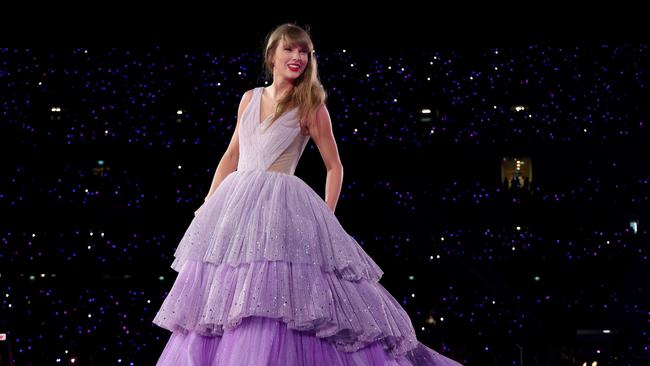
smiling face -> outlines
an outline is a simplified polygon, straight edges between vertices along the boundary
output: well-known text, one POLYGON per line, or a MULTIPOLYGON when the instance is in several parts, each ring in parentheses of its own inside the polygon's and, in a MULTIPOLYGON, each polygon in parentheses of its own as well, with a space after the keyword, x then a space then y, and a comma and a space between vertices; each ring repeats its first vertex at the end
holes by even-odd
POLYGON ((296 42, 292 44, 283 38, 279 42, 272 55, 270 62, 272 67, 274 79, 283 78, 291 80, 295 80, 303 74, 308 65, 309 57, 309 50, 307 47, 296 42))
POLYGON ((312 112, 326 100, 326 93, 318 77, 318 63, 312 40, 308 30, 291 23, 286 23, 277 27, 267 35, 263 52, 264 75, 267 82, 272 79, 272 83, 268 88, 275 93, 271 95, 276 101, 276 115, 280 116, 291 108, 299 108, 301 129, 306 128, 312 112))

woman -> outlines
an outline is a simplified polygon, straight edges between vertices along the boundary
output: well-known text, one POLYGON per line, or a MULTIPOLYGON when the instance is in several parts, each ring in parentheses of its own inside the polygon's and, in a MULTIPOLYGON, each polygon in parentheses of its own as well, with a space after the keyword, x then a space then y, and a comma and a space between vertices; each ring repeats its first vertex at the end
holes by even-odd
POLYGON ((228 148, 218 166, 208 194, 178 246, 172 267, 180 273, 153 322, 173 332, 159 360, 158 365, 417 365, 456 366, 461 365, 418 343, 409 317, 399 304, 378 282, 383 272, 342 227, 334 214, 342 183, 343 171, 325 102, 326 95, 319 81, 312 41, 306 31, 294 24, 284 24, 276 28, 267 38, 265 54, 266 71, 274 77, 271 86, 247 91, 240 101, 237 124, 228 148), (295 168, 310 137, 315 141, 327 169, 325 202, 303 181, 294 175, 295 168))

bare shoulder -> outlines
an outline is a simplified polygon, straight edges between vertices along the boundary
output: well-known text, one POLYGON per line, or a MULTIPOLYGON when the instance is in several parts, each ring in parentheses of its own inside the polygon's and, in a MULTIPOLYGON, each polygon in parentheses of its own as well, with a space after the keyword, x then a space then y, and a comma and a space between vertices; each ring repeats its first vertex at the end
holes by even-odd
POLYGON ((323 138, 331 137, 332 133, 332 124, 331 119, 327 107, 323 102, 314 109, 311 120, 309 124, 309 132, 312 138, 317 142, 323 138))
POLYGON ((314 128, 314 131, 331 129, 331 119, 326 104, 321 103, 314 109, 311 115, 311 120, 309 124, 310 129, 314 128))
POLYGON ((239 106, 238 115, 241 116, 241 115, 246 108, 250 102, 252 98, 253 92, 254 89, 250 89, 244 93, 241 99, 239 106))
POLYGON ((333 169, 338 167, 342 167, 335 138, 332 129, 332 124, 328 110, 325 104, 321 103, 314 112, 314 116, 312 119, 312 124, 309 129, 310 130, 310 134, 322 157, 327 170, 333 169))
POLYGON ((240 123, 243 113, 246 109, 252 97, 253 93, 253 89, 252 89, 245 92, 242 97, 239 105, 236 124, 231 140, 225 153, 225 155, 236 161, 237 161, 239 154, 239 135, 240 123))

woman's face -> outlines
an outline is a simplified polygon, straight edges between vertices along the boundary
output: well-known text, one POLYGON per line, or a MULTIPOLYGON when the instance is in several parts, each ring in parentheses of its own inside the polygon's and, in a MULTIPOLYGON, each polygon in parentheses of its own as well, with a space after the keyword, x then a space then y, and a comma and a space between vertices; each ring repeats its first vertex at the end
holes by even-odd
POLYGON ((297 45, 293 46, 289 46, 282 40, 281 40, 275 50, 273 58, 273 72, 274 78, 280 76, 292 80, 298 78, 304 71, 308 62, 308 49, 302 47, 297 45))

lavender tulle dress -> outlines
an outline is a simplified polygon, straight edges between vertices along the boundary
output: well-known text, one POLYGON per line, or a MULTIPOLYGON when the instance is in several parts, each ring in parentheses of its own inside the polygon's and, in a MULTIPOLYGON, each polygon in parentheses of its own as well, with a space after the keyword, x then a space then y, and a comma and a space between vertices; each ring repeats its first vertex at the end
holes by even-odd
POLYGON ((290 110, 273 122, 268 118, 260 123, 261 88, 255 88, 251 100, 240 121, 238 169, 227 176, 191 222, 179 244, 171 267, 179 273, 176 280, 152 322, 172 333, 156 365, 169 366, 269 366, 408 365, 463 366, 418 342, 411 322, 406 312, 378 281, 384 273, 344 229, 320 196, 302 180, 293 174, 309 138, 300 133, 296 109, 290 110))

